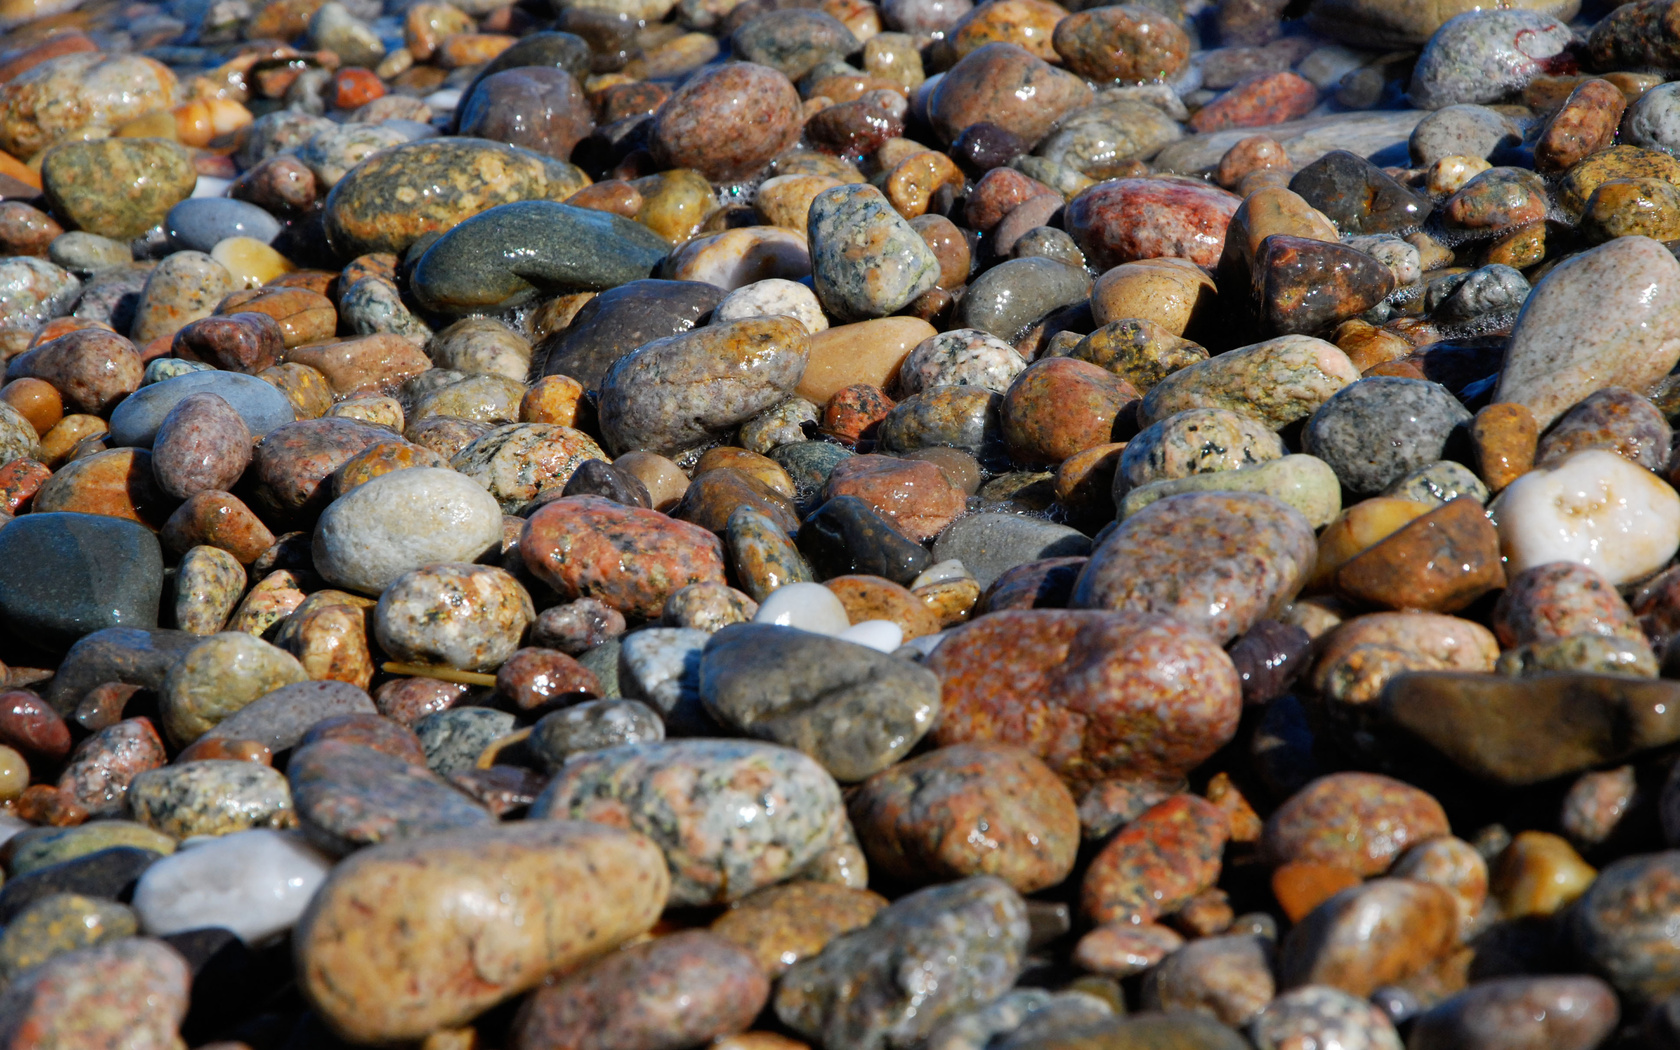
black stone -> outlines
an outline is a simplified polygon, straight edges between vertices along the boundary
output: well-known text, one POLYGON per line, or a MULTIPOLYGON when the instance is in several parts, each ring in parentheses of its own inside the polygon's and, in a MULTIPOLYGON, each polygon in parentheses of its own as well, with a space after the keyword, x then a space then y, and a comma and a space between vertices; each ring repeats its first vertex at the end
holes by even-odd
POLYGON ((987 122, 980 122, 968 126, 960 133, 950 152, 952 157, 970 173, 977 176, 995 168, 1007 166, 1010 161, 1028 151, 1032 144, 1009 130, 987 122))
POLYGON ((122 900, 130 896, 134 884, 151 865, 162 858, 162 854, 134 847, 114 847, 40 868, 7 882, 0 890, 0 923, 10 923, 31 904, 53 894, 72 893, 100 899, 122 900))
POLYGON ((1329 153, 1296 173, 1288 187, 1331 219, 1343 234, 1371 234, 1411 229, 1420 226, 1433 210, 1432 202, 1411 191, 1370 162, 1350 152, 1338 150, 1329 153))
POLYGON ((1231 646, 1228 652, 1241 680, 1244 704, 1260 704, 1284 694, 1304 670, 1311 652, 1311 638, 1302 628, 1272 620, 1261 620, 1231 646))
POLYGON ((641 28, 640 23, 626 12, 568 6, 561 14, 556 23, 559 29, 582 38, 591 50, 589 71, 597 74, 619 71, 638 49, 637 36, 641 28))
POLYGON ((651 495, 639 478, 602 460, 591 458, 578 466, 564 487, 562 497, 581 495, 594 495, 603 497, 626 506, 652 508, 651 495))
POLYGON ((567 328, 547 338, 536 350, 544 375, 565 375, 578 381, 587 390, 598 390, 610 367, 626 354, 649 342, 690 330, 715 308, 726 293, 706 282, 647 279, 630 282, 600 294, 584 305, 567 328))
MULTIPOLYGON (((461 97, 464 103, 483 79, 498 72, 521 67, 545 67, 558 69, 571 74, 581 82, 592 70, 593 63, 591 45, 582 37, 570 32, 545 31, 526 35, 486 64, 478 71, 461 97)), ((464 110, 463 105, 456 113, 456 121, 464 110)))
POLYGON ((102 515, 71 513, 40 513, 21 516, 0 531, 0 627, 13 641, 61 651, 87 634, 110 627, 156 628, 163 581, 162 553, 154 533, 139 523, 102 515))
POLYGON ((807 518, 797 533, 796 545, 821 580, 854 573, 879 576, 906 585, 929 566, 931 558, 925 549, 896 530, 863 500, 853 496, 837 496, 824 503, 807 518))

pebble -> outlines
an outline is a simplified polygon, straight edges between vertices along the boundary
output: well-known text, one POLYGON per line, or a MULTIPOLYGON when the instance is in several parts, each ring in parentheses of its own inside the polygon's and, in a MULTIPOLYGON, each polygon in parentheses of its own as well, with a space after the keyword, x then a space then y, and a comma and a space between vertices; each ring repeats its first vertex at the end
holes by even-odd
POLYGON ((1527 406, 1544 429, 1580 399, 1607 385, 1644 390, 1675 365, 1669 357, 1680 357, 1680 347, 1671 347, 1664 336, 1677 322, 1666 314, 1660 289, 1680 278, 1680 265, 1651 239, 1627 236, 1590 250, 1551 271, 1534 289, 1516 323, 1494 401, 1527 406), (1584 328, 1578 301, 1584 289, 1613 273, 1616 289, 1659 289, 1659 293, 1641 294, 1624 302, 1599 302, 1592 325, 1584 328))
POLYGON ((1452 1046, 1502 1046, 1528 1043, 1561 1049, 1597 1046, 1616 1026, 1621 1015, 1613 990, 1598 978, 1587 976, 1563 977, 1507 977, 1479 983, 1424 1012, 1413 1023, 1409 1043, 1422 1049, 1452 1046))
POLYGON ((1635 581, 1659 569, 1680 547, 1680 497, 1648 472, 1615 453, 1601 449, 1588 449, 1571 454, 1548 468, 1535 468, 1511 483, 1489 509, 1499 527, 1500 543, 1510 571, 1517 572, 1553 561, 1566 560, 1587 564, 1614 584, 1635 581))
POLYGON ((502 541, 501 510, 494 498, 470 478, 443 468, 417 467, 373 478, 330 503, 316 525, 313 547, 316 566, 327 581, 362 593, 379 594, 410 569, 434 563, 471 561, 502 541))
POLYGON ((1206 1048, 1576 1045, 1673 1040, 1663 886, 1678 797, 1658 760, 1680 737, 1662 655, 1676 626, 1680 510, 1668 472, 1676 394, 1669 242, 1680 235, 1670 0, 1590 10, 1555 0, 1484 10, 1410 0, 1062 5, 1041 0, 830 0, 804 9, 757 0, 582 0, 544 22, 499 0, 381 12, 367 0, 145 6, 2 0, 0 20, 0 635, 0 911, 5 1023, 82 1024, 64 1045, 596 1045, 772 1050, 1206 1048), (188 959, 180 985, 136 1007, 97 980, 41 1008, 37 976, 139 931, 188 959))
POLYGON ((943 745, 974 741, 995 741, 1029 748, 1071 782, 1090 782, 1126 775, 1174 777, 1197 764, 1233 734, 1240 706, 1240 685, 1234 667, 1201 635, 1166 617, 1076 610, 1032 609, 998 612, 948 632, 926 663, 941 679, 944 712, 934 738, 943 745), (1187 682, 1155 680, 1151 669, 1167 665, 1196 666, 1203 688, 1193 693, 1183 691, 1187 682), (1099 704, 1111 729, 1094 734, 1083 712, 1094 709, 1099 704), (1007 639, 1031 640, 1032 646, 1002 644, 1007 639), (1160 719, 1156 710, 1171 710, 1171 720, 1160 719), (1169 708, 1156 707, 1171 696, 1169 708))
POLYGON ((1250 1036, 1259 1050, 1281 1050, 1298 1045, 1338 1046, 1351 1050, 1401 1050, 1403 1044, 1390 1019, 1375 1004, 1327 985, 1307 985, 1277 996, 1254 1019, 1250 1026, 1250 1036))
POLYGON ((439 1028, 464 1024, 483 1010, 540 983, 546 973, 580 962, 651 928, 663 906, 669 881, 654 844, 636 832, 570 821, 535 821, 459 830, 369 848, 334 868, 293 934, 301 991, 338 1031, 361 1042, 419 1038, 439 1028), (499 966, 465 987, 452 978, 487 943, 496 943, 499 966), (503 909, 478 916, 464 928, 445 917, 488 894, 504 898, 503 909), (400 975, 408 982, 402 995, 389 997, 390 981, 400 975), (548 937, 549 929, 569 931, 570 936, 548 937))
POLYGON ((573 755, 533 805, 532 817, 591 820, 635 827, 661 845, 670 868, 672 901, 688 904, 725 903, 790 877, 816 859, 833 838, 844 814, 834 780, 813 760, 791 749, 749 741, 685 740, 629 745, 573 755), (648 789, 664 780, 667 774, 677 794, 648 789), (740 812, 753 812, 753 821, 739 819, 740 812))
POLYGON ((882 910, 868 926, 838 936, 817 956, 796 962, 779 983, 773 1002, 777 1017, 797 1033, 830 1045, 856 1046, 907 1043, 929 1034, 940 1021, 992 1000, 1012 985, 1022 966, 1028 943, 1026 908, 1020 897, 999 878, 979 876, 916 891, 882 910), (927 984, 906 989, 890 973, 903 966, 928 975, 927 984))
POLYGON ((847 805, 873 870, 911 884, 976 875, 1000 876, 1022 894, 1060 883, 1071 871, 1079 840, 1079 823, 1073 797, 1058 777, 1031 752, 998 744, 956 744, 883 770, 866 780, 847 805))
POLYGON ((439 562, 404 572, 385 584, 373 615, 374 634, 381 648, 400 662, 458 668, 467 671, 482 671, 502 665, 514 652, 536 615, 530 596, 511 573, 496 567, 439 562))
POLYGON ((191 976, 185 959, 168 945, 145 938, 125 937, 54 956, 10 984, 0 1002, 0 1016, 5 1017, 15 1038, 36 1039, 47 1045, 167 1047, 179 1041, 178 1028, 187 1011, 191 976))
POLYGON ((1218 493, 1186 493, 1161 500, 1126 519, 1092 554, 1070 597, 1071 606, 1174 615, 1191 628, 1223 643, 1262 619, 1272 617, 1299 591, 1316 556, 1311 527, 1297 511, 1271 496, 1241 492, 1218 493))
MULTIPOLYGON (((930 730, 939 710, 939 683, 932 673, 846 640, 781 626, 777 617, 756 623, 725 626, 707 641, 699 666, 699 695, 707 710, 724 726, 804 751, 841 782, 857 782, 881 771, 905 755, 930 730)), ((773 592, 765 607, 786 591, 773 592)))

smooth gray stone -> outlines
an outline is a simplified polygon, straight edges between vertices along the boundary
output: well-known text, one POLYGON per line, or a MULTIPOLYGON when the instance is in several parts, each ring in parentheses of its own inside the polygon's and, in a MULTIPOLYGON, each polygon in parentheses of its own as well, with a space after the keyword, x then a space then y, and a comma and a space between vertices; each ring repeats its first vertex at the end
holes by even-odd
POLYGON ((422 307, 452 314, 513 306, 542 292, 599 291, 651 276, 671 247, 648 227, 616 215, 548 201, 526 201, 496 206, 460 223, 427 248, 413 271, 411 286, 422 307))
POLYGON ((250 237, 268 244, 281 232, 281 224, 263 208, 245 201, 228 198, 203 197, 184 200, 170 209, 165 218, 164 226, 171 245, 176 249, 209 252, 220 240, 236 236, 250 237))
POLYGON ((143 387, 122 401, 111 414, 109 444, 113 447, 150 447, 165 417, 178 402, 192 394, 204 392, 218 394, 239 413, 255 440, 282 425, 295 421, 295 415, 291 403, 276 387, 257 377, 234 372, 216 370, 192 372, 143 387))
POLYGON ((1088 555, 1092 545, 1091 539, 1077 530, 1038 518, 999 512, 985 512, 964 516, 945 529, 933 542, 933 562, 958 559, 974 576, 983 591, 1007 570, 1023 564, 1047 558, 1088 555))

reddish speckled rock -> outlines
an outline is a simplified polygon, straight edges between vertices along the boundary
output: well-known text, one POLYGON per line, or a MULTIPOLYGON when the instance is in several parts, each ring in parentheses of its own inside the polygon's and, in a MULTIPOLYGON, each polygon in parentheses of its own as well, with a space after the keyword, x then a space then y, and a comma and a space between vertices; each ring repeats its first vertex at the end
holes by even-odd
POLYGON ((1091 863, 1081 887, 1081 908, 1095 922, 1147 923, 1172 912, 1217 881, 1221 868, 1222 852, 1228 837, 1228 821, 1221 809, 1198 797, 1181 793, 1155 805, 1115 835, 1091 863))
POLYGON ((529 570, 568 601, 583 597, 597 597, 626 615, 657 620, 669 595, 687 585, 702 582, 726 582, 721 542, 709 531, 644 508, 627 507, 593 495, 559 498, 540 509, 528 520, 518 546, 529 570))
POLYGON ((1303 117, 1313 109, 1318 99, 1317 90, 1312 83, 1296 73, 1285 71, 1255 76, 1242 81, 1196 113, 1189 122, 1189 127, 1195 132, 1208 133, 1235 128, 1268 126, 1303 117))
POLYGON ((67 333, 12 360, 7 369, 7 378, 32 377, 51 383, 63 396, 66 405, 74 411, 103 415, 121 399, 139 388, 144 368, 140 353, 129 340, 109 330, 86 328, 67 333))
POLYGON ((163 1050, 182 1045, 177 1031, 186 1014, 192 975, 185 959, 171 947, 154 939, 127 937, 58 955, 20 975, 0 999, 0 1045, 18 1050, 28 1047, 73 1047, 77 1050, 163 1050))
POLYGON ((1240 683, 1228 657, 1213 643, 1168 617, 1065 610, 1037 609, 994 613, 952 631, 926 663, 941 679, 945 712, 935 735, 941 746, 969 741, 993 741, 1027 747, 1075 786, 1117 777, 1165 779, 1180 776, 1207 758, 1233 736, 1240 711, 1240 683))
POLYGON ((1059 884, 1071 871, 1080 841, 1078 812, 1068 787, 1041 761, 1027 750, 999 744, 957 744, 889 767, 867 780, 849 802, 849 812, 873 871, 913 884, 952 880, 973 875, 997 875, 1025 894, 1059 884))
POLYGON ((168 762, 163 744, 149 718, 133 718, 111 725, 83 741, 58 781, 59 788, 95 817, 123 816, 128 788, 134 777, 144 771, 163 767, 168 762))
POLYGON ((346 462, 369 446, 391 440, 389 429, 344 418, 328 417, 285 424, 269 432, 257 448, 253 465, 262 496, 282 512, 298 513, 323 508, 331 497, 330 475, 346 462))
POLYGON ((224 491, 233 487, 249 464, 252 448, 250 431, 239 413, 225 400, 215 393, 201 392, 184 397, 166 414, 153 442, 152 466, 159 485, 170 495, 182 500, 206 490, 224 491))
POLYGON ((656 113, 649 143, 654 153, 668 168, 691 168, 718 182, 746 179, 797 138, 802 122, 799 94, 785 75, 773 69, 746 61, 710 67, 686 82, 656 113))
POLYGON ((557 1047, 659 1047, 696 1045, 747 1029, 767 1002, 770 983, 750 952, 710 932, 691 930, 659 938, 612 954, 537 991, 525 1004, 516 1023, 511 1044, 513 1050, 546 1050, 557 1047))
POLYGON ((875 455, 860 455, 841 460, 831 473, 823 494, 824 500, 845 494, 862 499, 906 535, 919 542, 932 538, 966 510, 966 495, 932 462, 875 455))
POLYGON ((1167 497, 1128 517, 1092 554, 1073 591, 1069 605, 1080 608, 1167 614, 1223 644, 1263 619, 1275 617, 1300 589, 1317 558, 1317 541, 1310 524, 1296 510, 1265 494, 1238 492, 1204 492, 1167 497))
POLYGON ((1097 365, 1068 357, 1053 357, 1032 364, 1014 380, 1004 397, 1000 413, 1005 440, 1014 459, 1034 463, 1058 463, 1077 453, 1112 441, 1115 421, 1125 405, 1142 397, 1132 384, 1097 365))
POLYGON ((935 88, 930 103, 930 120, 943 141, 955 141, 965 128, 980 122, 990 123, 1033 143, 1044 136, 1062 114, 1091 102, 1092 88, 1075 75, 1054 67, 1016 43, 994 42, 972 51, 951 68, 935 88))
POLYGON ((1412 844, 1451 834, 1446 817, 1439 803, 1427 793, 1402 782, 1376 774, 1349 772, 1320 777, 1289 798, 1267 821, 1262 837, 1262 849, 1272 863, 1313 862, 1349 869, 1362 876, 1380 875, 1412 844))
POLYGON ((1167 257, 1183 258, 1210 269, 1219 263, 1228 226, 1242 199, 1201 181, 1173 178, 1124 178, 1102 182, 1084 191, 1067 206, 1064 224, 1091 266, 1101 271, 1129 261, 1167 257))

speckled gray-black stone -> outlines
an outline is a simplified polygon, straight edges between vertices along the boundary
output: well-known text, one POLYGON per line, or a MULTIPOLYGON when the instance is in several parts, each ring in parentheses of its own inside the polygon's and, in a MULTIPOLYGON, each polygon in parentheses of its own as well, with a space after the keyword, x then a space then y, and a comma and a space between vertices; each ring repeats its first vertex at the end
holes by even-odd
POLYGON ((742 623, 722 627, 707 643, 700 662, 700 696, 717 720, 742 732, 799 749, 817 759, 838 781, 861 781, 903 757, 931 727, 940 709, 939 679, 925 668, 864 646, 788 627, 742 623))
POLYGON ((1002 454, 1004 444, 999 416, 1003 396, 980 386, 947 385, 932 387, 901 402, 879 424, 878 439, 883 450, 902 453, 928 447, 943 446, 961 449, 982 460, 994 460, 1002 454))
POLYGON ((832 1050, 858 1050, 919 1044, 943 1019, 992 1001, 1014 984, 1025 958, 1029 934, 1025 903, 1008 884, 995 877, 982 876, 930 887, 905 896, 880 912, 868 926, 836 937, 818 955, 799 960, 781 980, 773 1005, 779 1019, 799 1034, 832 1050), (916 974, 914 983, 901 980, 904 973, 916 974))
POLYGON ((283 829, 295 824, 290 793, 284 776, 269 766, 253 762, 220 759, 198 761, 143 771, 135 776, 125 797, 136 821, 181 839, 195 835, 219 835, 259 828, 283 829))
POLYGON ((570 758, 531 807, 531 818, 590 819, 592 814, 605 814, 654 840, 664 851, 672 877, 669 904, 677 907, 735 901, 758 889, 784 880, 813 862, 842 833, 844 814, 838 785, 813 759, 790 749, 751 740, 694 739, 630 745, 578 754, 570 758))
POLYGON ((880 190, 866 184, 847 184, 823 190, 812 200, 807 227, 813 271, 813 287, 825 310, 841 322, 881 317, 897 312, 918 295, 934 287, 940 275, 940 263, 924 239, 894 210, 880 190))
POLYGON ((533 728, 528 747, 551 772, 557 770, 572 754, 624 745, 664 740, 664 727, 658 713, 641 701, 615 698, 589 701, 545 715, 533 728))
POLYGON ((441 776, 474 767, 478 757, 491 742, 513 731, 516 719, 513 714, 482 707, 455 707, 429 715, 419 720, 412 727, 420 739, 425 753, 428 767, 441 776))
POLYGON ((1358 495, 1374 495, 1418 467, 1442 459, 1454 430, 1470 422, 1471 415, 1451 393, 1437 383, 1400 377, 1378 376, 1362 379, 1339 391, 1316 410, 1303 429, 1303 451, 1327 462, 1347 489, 1358 495))

